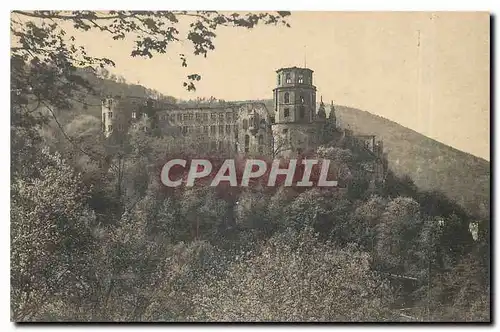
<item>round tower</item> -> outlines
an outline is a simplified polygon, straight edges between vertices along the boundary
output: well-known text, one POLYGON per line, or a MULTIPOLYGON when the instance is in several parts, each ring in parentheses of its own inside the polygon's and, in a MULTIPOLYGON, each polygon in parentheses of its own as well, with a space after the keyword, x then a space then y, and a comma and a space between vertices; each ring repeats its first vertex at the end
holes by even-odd
POLYGON ((273 139, 273 155, 276 157, 291 157, 295 155, 302 154, 315 148, 318 142, 318 124, 316 121, 316 88, 313 84, 313 70, 306 68, 291 67, 287 68, 282 68, 277 70, 277 87, 273 90, 275 118, 274 124, 272 125, 273 139))
POLYGON ((316 100, 316 88, 313 84, 313 70, 306 68, 290 67, 292 68, 282 68, 277 71, 277 86, 274 90, 275 123, 309 123, 313 122, 315 118, 316 100))

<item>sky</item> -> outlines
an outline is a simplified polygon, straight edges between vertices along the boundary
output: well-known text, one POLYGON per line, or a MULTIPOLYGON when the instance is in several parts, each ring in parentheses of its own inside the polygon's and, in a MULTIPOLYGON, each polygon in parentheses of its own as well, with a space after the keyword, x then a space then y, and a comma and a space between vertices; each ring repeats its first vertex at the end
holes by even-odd
POLYGON ((181 67, 177 54, 193 52, 188 42, 173 46, 165 55, 156 55, 151 59, 130 58, 132 41, 114 41, 101 32, 76 34, 77 40, 85 46, 92 55, 110 57, 117 65, 111 70, 131 83, 137 83, 181 99, 212 96, 226 100, 272 99, 272 90, 276 83, 275 70, 282 67, 306 66, 314 71, 314 83, 320 96, 327 102, 358 108, 384 117, 455 148, 489 160, 490 92, 489 84, 490 76, 489 14, 485 12, 293 12, 289 19, 290 27, 263 26, 250 29, 218 28, 214 51, 209 53, 207 58, 190 56, 188 69, 181 67), (202 77, 195 92, 187 92, 181 84, 190 73, 199 73, 202 77))

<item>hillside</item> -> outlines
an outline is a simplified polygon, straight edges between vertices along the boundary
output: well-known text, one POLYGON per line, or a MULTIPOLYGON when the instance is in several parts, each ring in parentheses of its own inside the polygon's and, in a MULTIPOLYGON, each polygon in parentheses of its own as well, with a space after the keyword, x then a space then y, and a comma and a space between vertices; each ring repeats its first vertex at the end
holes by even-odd
MULTIPOLYGON (((490 190, 490 163, 483 159, 453 148, 382 117, 357 109, 339 105, 335 105, 339 126, 353 130, 355 134, 370 134, 377 135, 384 143, 384 149, 388 154, 389 167, 399 176, 409 175, 420 189, 427 190, 439 190, 463 206, 475 210, 483 203, 483 209, 489 210, 490 190)), ((273 100, 266 100, 265 103, 269 110, 273 109, 273 100)))
POLYGON ((483 203, 485 207, 489 209, 490 185, 490 162, 446 145, 386 119, 361 110, 342 106, 335 106, 341 126, 345 127, 349 126, 354 132, 366 134, 370 133, 379 136, 384 142, 384 148, 388 154, 389 165, 394 172, 399 175, 409 174, 419 188, 429 190, 440 190, 462 205, 474 208, 483 203))

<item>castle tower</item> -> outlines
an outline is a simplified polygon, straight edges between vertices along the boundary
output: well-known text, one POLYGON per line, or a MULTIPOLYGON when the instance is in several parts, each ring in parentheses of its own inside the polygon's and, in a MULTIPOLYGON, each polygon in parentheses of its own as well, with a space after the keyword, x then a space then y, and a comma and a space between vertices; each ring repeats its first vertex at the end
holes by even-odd
POLYGON ((275 120, 276 123, 309 123, 313 122, 315 118, 316 100, 316 88, 313 84, 313 71, 307 68, 290 67, 292 68, 284 68, 277 70, 277 86, 274 90, 275 120))
POLYGON ((313 84, 313 70, 306 68, 291 67, 287 68, 282 68, 277 70, 277 87, 273 90, 274 100, 275 121, 272 127, 273 135, 273 155, 276 157, 291 157, 295 155, 304 153, 316 147, 318 140, 318 125, 316 121, 316 88, 313 84))

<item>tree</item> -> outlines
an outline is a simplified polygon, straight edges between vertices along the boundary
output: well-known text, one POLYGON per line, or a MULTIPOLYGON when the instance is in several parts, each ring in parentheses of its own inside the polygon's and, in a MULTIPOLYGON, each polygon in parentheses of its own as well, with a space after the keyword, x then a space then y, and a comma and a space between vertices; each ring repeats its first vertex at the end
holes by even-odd
POLYGON ((288 322, 311 321, 380 321, 388 318, 386 306, 388 298, 387 285, 374 273, 370 269, 370 256, 352 245, 340 248, 321 242, 309 227, 299 232, 288 230, 276 235, 257 252, 248 252, 240 256, 224 275, 201 281, 199 292, 193 297, 194 313, 191 319, 198 321, 257 321, 264 322, 275 321, 288 322))
POLYGON ((46 304, 52 302, 55 296, 61 294, 69 300, 86 285, 83 277, 88 269, 88 254, 92 247, 91 232, 95 217, 86 204, 88 190, 83 186, 80 176, 57 154, 51 154, 44 148, 37 159, 37 163, 29 166, 35 169, 34 176, 25 178, 15 178, 11 186, 12 199, 11 222, 11 271, 12 319, 16 321, 27 321, 40 319, 40 314, 46 308, 46 304))
POLYGON ((424 223, 420 215, 419 206, 415 200, 407 197, 398 197, 388 203, 387 207, 382 216, 381 221, 377 226, 377 255, 381 262, 384 269, 392 273, 403 274, 408 274, 414 276, 418 275, 425 270, 427 259, 427 250, 424 250, 418 240, 423 228, 424 223))
POLYGON ((273 137, 272 153, 272 157, 273 159, 279 156, 284 152, 289 151, 293 151, 294 149, 293 145, 290 139, 280 136, 276 136, 278 137, 273 137))

